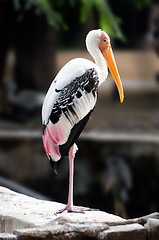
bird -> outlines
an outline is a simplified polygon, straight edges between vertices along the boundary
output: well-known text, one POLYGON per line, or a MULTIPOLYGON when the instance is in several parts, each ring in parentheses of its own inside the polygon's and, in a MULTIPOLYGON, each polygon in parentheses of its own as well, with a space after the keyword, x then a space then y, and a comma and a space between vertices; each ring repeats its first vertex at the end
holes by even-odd
POLYGON ((7 94, 8 101, 13 105, 16 106, 20 107, 28 112, 32 112, 36 109, 41 106, 44 100, 44 95, 43 93, 32 89, 28 89, 18 90, 18 87, 14 81, 8 81, 4 83, 4 88, 7 94))
POLYGON ((36 117, 40 110, 44 100, 45 94, 45 93, 32 89, 19 89, 19 88, 15 81, 11 80, 10 80, 3 82, 2 91, 2 100, 3 106, 1 114, 3 118, 14 121, 19 122, 28 123, 32 125, 36 123, 36 117), (30 121, 31 118, 31 123, 30 121))
POLYGON ((105 189, 106 193, 111 192, 114 200, 114 210, 116 215, 120 215, 122 217, 126 219, 127 215, 125 207, 126 202, 128 202, 129 198, 129 192, 132 188, 133 184, 132 179, 132 173, 129 167, 124 158, 123 158, 119 156, 112 155, 108 157, 107 157, 104 162, 105 162, 106 170, 103 175, 102 178, 102 182, 104 186, 104 191, 105 189))
POLYGON ((110 42, 110 38, 108 34, 100 29, 96 29, 89 32, 86 37, 86 48, 94 60, 94 62, 83 58, 75 58, 66 63, 58 73, 52 82, 46 95, 42 107, 43 143, 46 154, 55 173, 56 173, 61 161, 68 160, 69 162, 69 182, 68 201, 65 207, 56 213, 61 213, 65 211, 81 213, 88 211, 95 210, 88 207, 75 206, 73 202, 73 189, 74 161, 75 155, 78 149, 76 142, 87 122, 96 105, 98 94, 98 88, 106 79, 108 75, 108 67, 118 88, 121 104, 124 99, 124 93, 121 80, 119 74, 113 53, 110 42))

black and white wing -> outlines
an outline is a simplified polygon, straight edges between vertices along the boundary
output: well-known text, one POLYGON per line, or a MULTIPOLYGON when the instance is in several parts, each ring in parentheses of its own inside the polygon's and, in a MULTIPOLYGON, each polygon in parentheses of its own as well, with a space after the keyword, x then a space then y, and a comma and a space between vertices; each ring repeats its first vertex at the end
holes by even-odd
MULTIPOLYGON (((99 81, 97 72, 94 67, 86 71, 81 77, 77 77, 62 89, 54 88, 55 93, 54 95, 58 96, 54 102, 53 101, 51 112, 47 122, 44 127, 45 131, 44 132, 43 139, 45 150, 49 157, 51 157, 54 161, 58 161, 61 157, 68 154, 69 149, 75 141, 80 134, 83 128, 87 122, 89 118, 91 112, 94 108, 97 100, 97 94, 99 81)), ((51 106, 51 98, 47 101, 51 106)))

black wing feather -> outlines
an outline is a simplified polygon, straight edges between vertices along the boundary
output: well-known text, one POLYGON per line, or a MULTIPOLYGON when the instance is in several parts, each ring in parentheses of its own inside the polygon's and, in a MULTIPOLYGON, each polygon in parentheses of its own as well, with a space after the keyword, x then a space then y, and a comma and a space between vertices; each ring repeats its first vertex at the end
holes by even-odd
MULTIPOLYGON (((82 91, 85 91, 86 95, 88 93, 93 95, 94 99, 95 98, 97 97, 98 87, 99 82, 98 77, 96 70, 94 68, 87 70, 85 74, 80 77, 79 77, 72 81, 72 83, 60 90, 56 88, 56 92, 60 92, 60 94, 57 100, 54 104, 50 117, 51 123, 56 124, 59 120, 63 112, 67 118, 70 119, 69 112, 73 115, 78 117, 73 107, 74 105, 74 100, 75 96, 79 99, 82 95, 82 91)), ((80 135, 83 129, 87 123, 91 114, 94 109, 93 109, 82 119, 76 124, 73 127, 66 143, 62 145, 59 146, 60 153, 61 155, 61 159, 57 162, 55 163, 50 157, 50 161, 51 165, 56 173, 59 166, 63 158, 68 157, 68 153, 70 148, 75 142, 80 135)))
POLYGON ((80 135, 83 129, 87 123, 91 114, 93 110, 91 110, 85 117, 76 124, 74 126, 72 129, 68 139, 66 143, 60 146, 60 150, 61 156, 67 156, 70 148, 76 141, 80 135))
POLYGON ((50 117, 50 121, 51 120, 53 124, 55 124, 59 121, 60 117, 62 115, 62 111, 67 117, 67 109, 68 109, 74 114, 76 114, 72 107, 74 103, 73 102, 75 95, 78 99, 79 98, 82 96, 82 91, 86 91, 87 93, 91 93, 91 91, 94 97, 97 95, 95 94, 97 91, 99 82, 97 73, 95 69, 93 67, 92 69, 88 69, 85 74, 84 74, 80 77, 78 77, 74 80, 67 86, 60 90, 56 88, 56 92, 60 92, 60 94, 57 100, 54 104, 50 117))

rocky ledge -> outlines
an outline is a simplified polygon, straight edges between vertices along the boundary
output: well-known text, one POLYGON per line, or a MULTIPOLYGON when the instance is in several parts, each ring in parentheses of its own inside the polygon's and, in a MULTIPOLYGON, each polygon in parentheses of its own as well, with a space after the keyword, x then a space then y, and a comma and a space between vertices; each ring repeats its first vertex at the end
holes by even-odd
POLYGON ((159 239, 159 213, 155 213, 139 218, 126 220, 122 218, 105 212, 97 211, 87 212, 83 214, 77 213, 69 213, 65 212, 61 214, 56 215, 56 212, 64 206, 63 204, 47 201, 39 200, 17 193, 5 188, 0 187, 0 240, 5 239, 10 240, 14 239, 19 240, 35 240, 44 239, 49 240, 78 239, 83 240, 87 239, 117 240, 155 240, 159 239))

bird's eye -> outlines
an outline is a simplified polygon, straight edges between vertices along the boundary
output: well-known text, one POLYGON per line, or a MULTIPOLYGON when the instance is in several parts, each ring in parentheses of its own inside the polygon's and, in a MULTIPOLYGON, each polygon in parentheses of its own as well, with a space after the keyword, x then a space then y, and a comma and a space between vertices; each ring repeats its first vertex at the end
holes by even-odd
POLYGON ((105 39, 102 41, 106 43, 108 41, 105 39))

